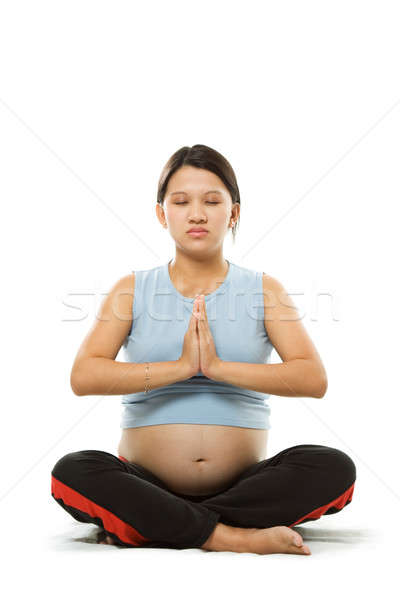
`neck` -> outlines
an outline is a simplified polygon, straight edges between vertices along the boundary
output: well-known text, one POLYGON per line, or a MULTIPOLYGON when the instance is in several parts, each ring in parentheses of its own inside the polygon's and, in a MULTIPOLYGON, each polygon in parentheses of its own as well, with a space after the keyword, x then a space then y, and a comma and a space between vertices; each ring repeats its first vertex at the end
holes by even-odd
POLYGON ((211 257, 190 257, 186 255, 176 254, 175 258, 169 263, 169 269, 170 275, 176 279, 186 281, 209 282, 210 279, 223 281, 228 271, 228 264, 222 253, 211 257))

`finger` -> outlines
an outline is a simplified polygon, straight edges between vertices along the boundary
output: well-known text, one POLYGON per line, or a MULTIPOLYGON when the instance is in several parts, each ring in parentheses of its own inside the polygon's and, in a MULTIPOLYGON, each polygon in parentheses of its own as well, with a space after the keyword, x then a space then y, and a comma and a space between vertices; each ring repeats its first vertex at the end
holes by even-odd
POLYGON ((201 294, 198 298, 198 308, 200 316, 200 320, 202 320, 205 318, 204 315, 204 299, 203 301, 204 296, 202 295, 201 294))
POLYGON ((207 327, 208 325, 208 320, 205 301, 204 295, 202 295, 201 304, 201 310, 202 318, 206 323, 207 327))
POLYGON ((190 320, 190 326, 192 329, 196 329, 197 327, 197 323, 196 308, 195 304, 194 302, 190 320))
POLYGON ((204 318, 200 318, 198 321, 198 328, 199 334, 204 342, 208 339, 209 331, 208 327, 204 318))
POLYGON ((197 324, 199 333, 201 332, 203 335, 204 331, 204 321, 202 316, 201 305, 201 301, 199 300, 198 306, 197 319, 197 324))
POLYGON ((201 317, 201 313, 200 300, 199 296, 196 296, 194 303, 195 313, 196 316, 199 320, 201 317))
POLYGON ((191 327, 193 331, 197 331, 198 329, 198 318, 196 313, 194 312, 193 311, 191 318, 191 327))
POLYGON ((207 321, 204 317, 198 321, 198 326, 199 336, 201 339, 202 343, 205 347, 206 346, 213 343, 213 337, 207 321))
POLYGON ((197 328, 198 334, 200 349, 202 353, 203 351, 206 346, 206 338, 205 333, 204 326, 203 322, 199 320, 197 325, 199 326, 197 328))
POLYGON ((197 331, 198 329, 199 314, 198 309, 198 302, 196 301, 197 297, 196 297, 194 302, 193 304, 192 317, 191 317, 194 322, 193 328, 197 331))
POLYGON ((204 310, 203 310, 201 298, 199 298, 198 301, 198 313, 197 313, 199 321, 198 319, 198 321, 199 327, 203 325, 204 325, 204 310))

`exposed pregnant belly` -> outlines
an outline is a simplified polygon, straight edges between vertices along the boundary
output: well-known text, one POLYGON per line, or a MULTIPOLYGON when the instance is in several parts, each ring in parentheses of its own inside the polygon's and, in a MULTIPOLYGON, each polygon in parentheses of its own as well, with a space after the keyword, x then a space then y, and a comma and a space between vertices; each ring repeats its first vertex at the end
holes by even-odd
POLYGON ((218 425, 198 425, 178 423, 123 429, 121 440, 118 447, 118 453, 129 461, 142 465, 164 482, 168 488, 177 493, 192 495, 212 494, 228 487, 248 467, 266 458, 268 430, 218 425))

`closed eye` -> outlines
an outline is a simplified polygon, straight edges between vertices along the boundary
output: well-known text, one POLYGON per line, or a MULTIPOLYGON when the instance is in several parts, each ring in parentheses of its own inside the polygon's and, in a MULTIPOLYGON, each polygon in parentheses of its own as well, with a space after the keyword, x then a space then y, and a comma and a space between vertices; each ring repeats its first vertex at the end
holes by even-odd
MULTIPOLYGON (((185 202, 175 202, 176 205, 180 205, 187 204, 187 201, 183 201, 185 202)), ((206 201, 210 204, 218 204, 221 202, 206 201)))

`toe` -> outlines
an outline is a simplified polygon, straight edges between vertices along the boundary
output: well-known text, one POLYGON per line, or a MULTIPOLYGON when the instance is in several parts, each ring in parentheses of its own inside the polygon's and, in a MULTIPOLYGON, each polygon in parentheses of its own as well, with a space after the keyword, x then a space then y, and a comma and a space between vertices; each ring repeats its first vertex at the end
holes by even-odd
POLYGON ((303 544, 303 540, 300 534, 296 532, 292 532, 292 539, 295 546, 301 547, 303 544))

